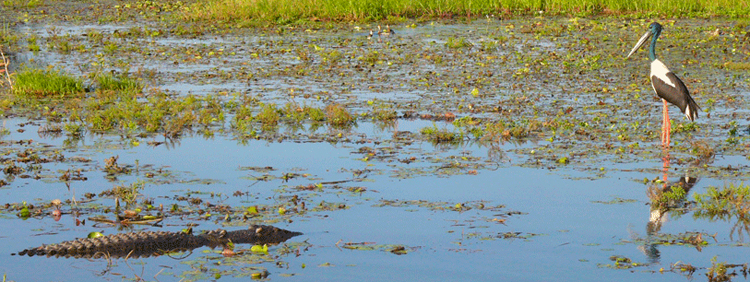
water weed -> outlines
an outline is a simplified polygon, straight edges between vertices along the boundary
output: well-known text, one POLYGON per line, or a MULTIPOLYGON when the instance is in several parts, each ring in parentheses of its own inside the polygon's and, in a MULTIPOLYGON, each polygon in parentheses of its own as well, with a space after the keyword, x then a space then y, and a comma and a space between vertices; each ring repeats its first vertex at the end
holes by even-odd
POLYGON ((355 119, 343 105, 339 104, 331 104, 325 107, 325 114, 327 123, 332 126, 342 128, 340 127, 345 127, 351 125, 355 122, 355 119))
POLYGON ((139 192, 145 188, 145 183, 141 181, 138 181, 126 186, 121 186, 119 185, 112 188, 101 193, 100 197, 108 197, 117 198, 123 200, 126 204, 125 208, 131 207, 135 205, 137 200, 144 196, 139 192))
POLYGON ((445 44, 446 47, 454 49, 464 48, 468 47, 472 47, 473 45, 472 43, 467 41, 465 38, 461 37, 457 39, 450 36, 445 44))
POLYGON ((694 198, 697 206, 694 215, 697 218, 707 218, 711 220, 736 221, 730 233, 730 238, 733 239, 735 232, 741 240, 745 234, 750 235, 750 218, 746 217, 750 209, 750 186, 742 183, 738 184, 731 183, 720 189, 717 187, 708 187, 705 193, 694 194, 694 198))
POLYGON ((732 264, 725 262, 718 262, 716 255, 711 260, 711 267, 709 267, 707 273, 705 274, 707 277, 709 282, 722 282, 731 281, 733 277, 741 275, 746 278, 748 271, 748 263, 738 264, 732 264))
POLYGON ((264 128, 269 128, 277 126, 279 122, 280 118, 280 112, 275 104, 264 104, 261 106, 261 110, 256 117, 261 123, 264 128))
POLYGON ((444 143, 452 144, 459 143, 463 139, 461 134, 451 131, 446 128, 440 128, 435 124, 432 126, 425 127, 420 130, 420 132, 422 135, 432 142, 437 144, 444 143))
POLYGON ((742 215, 750 212, 750 185, 740 184, 729 184, 721 189, 714 187, 709 187, 705 193, 693 195, 698 206, 697 216, 708 215, 714 217, 723 218, 732 215, 742 215))

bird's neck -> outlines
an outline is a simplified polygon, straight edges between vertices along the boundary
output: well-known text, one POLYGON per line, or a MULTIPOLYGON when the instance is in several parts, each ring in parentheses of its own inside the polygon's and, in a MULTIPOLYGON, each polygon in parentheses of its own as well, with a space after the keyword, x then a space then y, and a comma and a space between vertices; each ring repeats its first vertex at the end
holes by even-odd
POLYGON ((660 34, 658 33, 656 33, 652 38, 652 42, 651 42, 649 51, 648 55, 650 60, 652 61, 656 60, 655 48, 657 40, 660 34))

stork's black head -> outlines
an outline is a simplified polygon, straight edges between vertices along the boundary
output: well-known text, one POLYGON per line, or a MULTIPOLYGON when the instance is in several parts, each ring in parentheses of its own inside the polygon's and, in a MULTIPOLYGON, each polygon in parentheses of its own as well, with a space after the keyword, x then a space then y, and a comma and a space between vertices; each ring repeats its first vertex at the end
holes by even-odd
POLYGON ((662 30, 662 25, 657 22, 652 22, 649 27, 652 34, 660 34, 662 30))
POLYGON ((655 59, 655 47, 656 41, 660 34, 662 30, 662 26, 657 22, 652 22, 649 27, 649 29, 640 39, 636 44, 627 57, 629 57, 642 46, 644 46, 647 41, 650 37, 653 37, 649 51, 649 57, 653 62, 655 59))

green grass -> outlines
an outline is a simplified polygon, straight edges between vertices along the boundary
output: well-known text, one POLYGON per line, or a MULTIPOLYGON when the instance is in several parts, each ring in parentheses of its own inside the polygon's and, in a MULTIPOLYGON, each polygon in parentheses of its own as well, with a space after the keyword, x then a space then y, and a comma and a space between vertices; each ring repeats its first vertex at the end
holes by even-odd
POLYGON ((534 14, 542 11, 552 15, 587 15, 636 13, 645 16, 689 17, 698 16, 712 16, 747 17, 750 12, 750 6, 745 0, 684 0, 662 1, 640 0, 531 0, 524 1, 510 0, 456 0, 452 1, 442 0, 376 0, 366 1, 332 0, 323 1, 317 0, 207 0, 185 7, 181 13, 186 20, 231 23, 242 26, 253 25, 288 24, 313 20, 334 21, 363 21, 394 20, 400 18, 415 18, 422 19, 462 17, 476 18, 488 15, 523 15, 534 14))
POLYGON ((108 74, 102 74, 104 75, 99 75, 96 79, 99 86, 99 89, 104 91, 109 90, 115 91, 136 92, 140 92, 143 87, 140 83, 133 79, 126 76, 115 77, 115 76, 108 74))
POLYGON ((16 74, 14 85, 14 94, 23 97, 52 98, 63 98, 71 96, 78 96, 84 92, 83 84, 82 80, 71 76, 60 71, 51 70, 25 69, 16 74))

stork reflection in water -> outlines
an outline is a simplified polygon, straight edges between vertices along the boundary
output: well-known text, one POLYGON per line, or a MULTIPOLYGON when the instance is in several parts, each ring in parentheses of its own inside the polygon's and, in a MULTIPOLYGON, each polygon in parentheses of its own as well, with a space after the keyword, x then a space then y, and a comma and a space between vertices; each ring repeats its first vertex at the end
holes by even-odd
MULTIPOLYGON (((680 177, 676 182, 669 182, 668 177, 668 172, 670 167, 669 152, 665 151, 666 155, 663 159, 663 172, 662 179, 651 184, 647 190, 647 194, 651 202, 649 216, 649 220, 646 226, 646 233, 645 244, 638 247, 649 259, 651 263, 658 263, 660 258, 660 253, 658 249, 659 236, 658 236, 663 224, 667 221, 669 212, 680 212, 687 202, 687 196, 692 188, 697 184, 698 178, 689 176, 689 172, 687 170, 684 176, 680 177)), ((700 248, 699 244, 695 247, 700 248)), ((700 240, 700 238, 695 239, 700 240)))

